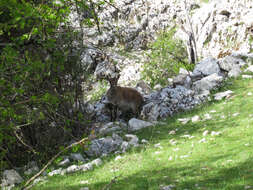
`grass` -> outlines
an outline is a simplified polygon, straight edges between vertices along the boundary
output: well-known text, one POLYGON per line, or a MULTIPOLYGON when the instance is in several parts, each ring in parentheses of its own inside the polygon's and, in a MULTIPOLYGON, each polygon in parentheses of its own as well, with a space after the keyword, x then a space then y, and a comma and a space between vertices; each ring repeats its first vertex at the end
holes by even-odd
POLYGON ((182 113, 166 120, 164 125, 155 126, 141 131, 137 133, 139 138, 148 140, 149 144, 133 149, 126 153, 121 155, 122 159, 115 160, 116 155, 112 155, 103 159, 104 164, 88 172, 81 172, 70 175, 49 177, 47 183, 41 183, 35 186, 32 190, 52 190, 56 189, 65 190, 78 190, 84 187, 89 187, 90 190, 102 190, 107 184, 110 190, 156 190, 163 186, 173 185, 173 190, 194 190, 198 189, 203 190, 236 190, 253 189, 253 95, 249 97, 248 93, 253 91, 253 80, 247 79, 236 79, 227 84, 221 91, 230 90, 234 91, 234 95, 230 99, 219 101, 212 101, 200 107, 186 113, 182 113), (199 122, 193 123, 191 121, 184 125, 179 122, 177 118, 189 118, 197 114, 201 119, 199 122), (207 113, 211 115, 212 119, 208 120, 203 119, 207 113), (221 133, 220 135, 212 136, 212 131, 221 133))

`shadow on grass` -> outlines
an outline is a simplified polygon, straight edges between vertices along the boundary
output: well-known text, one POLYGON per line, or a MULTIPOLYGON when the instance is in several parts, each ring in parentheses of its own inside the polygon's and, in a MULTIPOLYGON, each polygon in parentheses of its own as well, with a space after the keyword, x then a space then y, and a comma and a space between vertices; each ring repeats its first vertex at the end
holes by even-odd
MULTIPOLYGON (((106 187, 111 190, 158 190, 162 186, 174 185, 173 190, 181 190, 185 189, 192 190, 200 189, 211 190, 244 190, 246 186, 253 186, 252 177, 253 179, 252 168, 248 169, 253 165, 253 159, 249 159, 233 167, 227 168, 213 168, 205 169, 197 165, 189 167, 185 166, 182 167, 178 166, 166 168, 159 170, 154 169, 152 170, 145 170, 126 177, 118 177, 115 181, 111 181, 93 184, 85 185, 72 185, 64 186, 64 189, 69 190, 79 190, 83 187, 89 186, 89 190, 102 190, 106 187)), ((61 189, 61 187, 56 185, 52 185, 40 189, 47 190, 61 189)), ((53 179, 57 181, 57 178, 53 179)), ((73 176, 69 176, 72 178, 73 176)))

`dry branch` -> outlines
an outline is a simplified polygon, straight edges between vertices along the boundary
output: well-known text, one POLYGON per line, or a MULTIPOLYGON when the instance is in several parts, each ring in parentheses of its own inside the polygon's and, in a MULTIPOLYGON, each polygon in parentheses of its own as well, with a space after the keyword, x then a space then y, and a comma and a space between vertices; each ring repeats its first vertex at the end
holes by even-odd
POLYGON ((91 140, 91 138, 87 138, 89 137, 85 138, 84 138, 79 141, 76 142, 66 147, 55 155, 55 156, 51 158, 49 162, 36 174, 27 181, 22 189, 23 190, 27 190, 31 188, 33 186, 29 184, 33 181, 43 173, 52 162, 64 152, 69 149, 72 148, 72 147, 85 142, 86 141, 91 140))

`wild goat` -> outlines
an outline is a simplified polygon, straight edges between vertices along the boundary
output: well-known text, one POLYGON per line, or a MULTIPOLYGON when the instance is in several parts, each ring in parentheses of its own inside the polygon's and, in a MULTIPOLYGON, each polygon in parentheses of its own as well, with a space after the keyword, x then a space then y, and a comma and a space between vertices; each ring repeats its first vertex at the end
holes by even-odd
POLYGON ((136 90, 132 88, 127 87, 123 87, 117 86, 118 77, 116 79, 108 81, 110 82, 110 89, 108 90, 106 95, 109 103, 112 105, 111 110, 111 119, 112 121, 116 119, 117 117, 117 110, 118 108, 124 113, 131 111, 137 118, 140 113, 142 104, 143 104, 143 98, 141 94, 136 90))

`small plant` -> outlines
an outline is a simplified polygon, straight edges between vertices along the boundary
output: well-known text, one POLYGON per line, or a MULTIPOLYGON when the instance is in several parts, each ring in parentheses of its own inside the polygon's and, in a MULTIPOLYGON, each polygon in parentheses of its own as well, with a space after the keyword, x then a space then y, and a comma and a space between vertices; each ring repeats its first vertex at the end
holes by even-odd
POLYGON ((93 102, 98 100, 102 97, 103 93, 104 95, 105 93, 109 87, 106 81, 98 81, 100 82, 96 83, 96 87, 92 89, 94 90, 90 91, 88 97, 87 95, 87 99, 93 102))
POLYGON ((151 49, 151 53, 148 53, 149 61, 145 63, 143 69, 142 76, 144 80, 149 82, 152 88, 158 83, 163 86, 167 84, 167 78, 176 75, 181 67, 188 69, 192 66, 187 63, 187 52, 182 42, 174 37, 175 32, 175 28, 168 31, 164 31, 160 33, 157 39, 154 43, 150 44, 149 49, 151 49))

